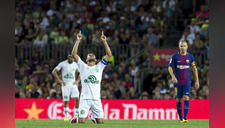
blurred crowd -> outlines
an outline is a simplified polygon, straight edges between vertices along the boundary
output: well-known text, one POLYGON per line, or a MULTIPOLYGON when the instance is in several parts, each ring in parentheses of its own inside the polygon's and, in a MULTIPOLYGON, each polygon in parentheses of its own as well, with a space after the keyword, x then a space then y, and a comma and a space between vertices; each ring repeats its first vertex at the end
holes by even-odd
MULTIPOLYGON (((141 49, 151 47, 151 48, 164 46, 164 37, 169 36, 172 29, 181 29, 183 34, 180 40, 188 40, 190 51, 193 52, 199 50, 209 50, 209 18, 208 0, 198 0, 194 1, 182 0, 133 0, 131 1, 125 0, 37 0, 16 0, 15 5, 15 49, 27 44, 32 44, 40 48, 44 48, 47 44, 58 45, 62 45, 69 44, 74 45, 76 39, 75 35, 80 29, 83 35, 83 39, 82 44, 92 44, 96 46, 101 45, 100 40, 100 32, 104 30, 110 47, 119 44, 135 44, 139 46, 138 48, 132 48, 130 52, 131 56, 141 49)), ((107 66, 103 74, 101 94, 101 99, 175 99, 175 94, 174 89, 171 83, 171 78, 167 72, 163 72, 163 66, 157 66, 156 71, 149 75, 150 82, 143 82, 143 91, 141 94, 137 93, 137 87, 135 87, 135 79, 140 79, 140 70, 138 66, 139 61, 133 60, 129 65, 124 62, 120 62, 117 66, 110 62, 107 66)), ((20 60, 15 59, 15 97, 20 98, 61 98, 61 86, 53 77, 51 72, 58 63, 55 58, 50 58, 49 63, 43 63, 36 52, 31 61, 27 60, 20 60)), ((197 90, 192 87, 191 92, 191 99, 208 99, 209 87, 208 77, 209 65, 208 57, 198 66, 200 81, 200 88, 197 90)), ((148 54, 144 54, 143 59, 148 58, 148 54)))

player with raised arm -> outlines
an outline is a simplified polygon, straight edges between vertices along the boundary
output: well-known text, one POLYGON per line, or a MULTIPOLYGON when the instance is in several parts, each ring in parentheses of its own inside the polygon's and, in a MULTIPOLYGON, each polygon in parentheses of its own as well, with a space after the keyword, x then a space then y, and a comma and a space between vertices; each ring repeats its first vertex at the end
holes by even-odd
POLYGON ((88 113, 90 108, 92 112, 92 116, 91 118, 94 123, 104 123, 104 115, 100 97, 100 93, 102 76, 103 71, 109 60, 109 59, 112 55, 111 51, 107 43, 106 38, 106 37, 102 31, 101 39, 103 42, 106 51, 106 55, 100 62, 96 64, 97 60, 96 59, 95 54, 91 53, 88 54, 86 60, 87 64, 83 62, 79 56, 77 55, 78 51, 79 44, 82 38, 82 37, 81 30, 77 35, 77 40, 72 51, 72 55, 74 56, 76 63, 77 61, 79 72, 80 70, 80 76, 82 87, 80 98, 79 115, 79 117, 71 119, 71 123, 85 123, 88 113))
POLYGON ((197 90, 199 87, 199 83, 198 74, 194 59, 193 55, 187 52, 188 46, 187 41, 181 41, 179 44, 179 52, 172 55, 172 57, 170 61, 168 69, 170 74, 172 78, 172 82, 174 83, 177 101, 177 110, 179 117, 181 123, 188 123, 187 116, 189 108, 189 99, 191 87, 191 83, 190 68, 193 68, 193 72, 195 81, 195 86, 197 90), (183 111, 184 109, 184 115, 182 115, 182 97, 184 100, 184 106, 183 111))
POLYGON ((76 81, 75 74, 78 68, 77 64, 74 61, 74 59, 72 55, 68 55, 67 60, 61 62, 56 66, 52 72, 52 73, 54 76, 58 81, 61 85, 62 91, 62 95, 64 103, 64 114, 65 116, 64 121, 69 121, 69 111, 68 102, 71 96, 71 99, 75 99, 75 108, 74 117, 76 117, 78 116, 79 98, 78 84, 80 81, 80 76, 76 81), (61 70, 62 72, 62 81, 59 77, 57 73, 58 72, 61 70))

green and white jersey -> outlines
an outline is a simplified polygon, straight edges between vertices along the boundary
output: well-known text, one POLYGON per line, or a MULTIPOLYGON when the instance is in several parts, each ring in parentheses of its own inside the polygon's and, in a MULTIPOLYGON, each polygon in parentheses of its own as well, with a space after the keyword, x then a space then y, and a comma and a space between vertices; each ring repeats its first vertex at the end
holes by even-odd
POLYGON ((81 99, 96 99, 96 100, 100 99, 100 91, 101 87, 100 86, 102 78, 102 74, 105 67, 107 63, 106 61, 103 61, 104 59, 96 65, 92 66, 89 66, 80 59, 80 56, 78 59, 78 69, 80 72, 80 76, 82 87, 80 98, 81 99))
POLYGON ((56 68, 58 70, 62 70, 62 80, 66 83, 70 84, 74 82, 75 82, 75 72, 78 68, 77 64, 75 62, 71 63, 71 64, 67 62, 67 60, 60 62, 56 68))

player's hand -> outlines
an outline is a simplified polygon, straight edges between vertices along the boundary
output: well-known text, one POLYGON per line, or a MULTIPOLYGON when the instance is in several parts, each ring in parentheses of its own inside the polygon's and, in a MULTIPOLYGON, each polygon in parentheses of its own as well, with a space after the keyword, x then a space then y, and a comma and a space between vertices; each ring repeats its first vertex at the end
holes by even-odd
POLYGON ((103 42, 106 41, 106 35, 105 37, 103 30, 102 33, 101 38, 103 42))
POLYGON ((80 30, 79 33, 77 35, 77 39, 79 42, 82 38, 82 35, 80 30))
POLYGON ((196 81, 195 84, 195 88, 198 89, 199 87, 199 82, 196 81))
POLYGON ((59 80, 59 83, 64 86, 65 86, 65 82, 61 80, 59 80))
POLYGON ((172 83, 177 84, 178 82, 176 78, 172 78, 172 83))

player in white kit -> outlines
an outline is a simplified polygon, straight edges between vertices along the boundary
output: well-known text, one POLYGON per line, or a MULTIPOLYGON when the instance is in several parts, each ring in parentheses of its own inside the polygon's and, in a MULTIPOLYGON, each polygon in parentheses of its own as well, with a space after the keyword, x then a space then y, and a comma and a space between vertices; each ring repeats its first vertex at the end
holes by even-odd
POLYGON ((79 44, 82 38, 82 35, 80 31, 77 35, 77 40, 75 45, 74 46, 72 53, 73 56, 78 65, 78 69, 80 72, 80 76, 82 87, 80 98, 79 113, 79 117, 71 119, 71 123, 85 123, 88 113, 90 108, 92 112, 92 116, 91 118, 94 123, 104 123, 104 115, 101 102, 100 95, 101 84, 102 76, 103 71, 109 60, 109 59, 112 55, 111 51, 108 45, 106 40, 106 36, 105 36, 102 31, 101 39, 103 42, 106 51, 106 55, 100 62, 96 64, 97 61, 95 56, 93 53, 89 53, 86 60, 87 64, 82 61, 78 55, 77 56, 79 44))
POLYGON ((76 117, 78 116, 79 98, 78 84, 80 81, 80 76, 76 81, 75 74, 78 68, 77 64, 74 61, 74 59, 72 55, 68 55, 67 60, 61 62, 56 66, 52 72, 52 73, 54 76, 58 81, 61 85, 62 91, 62 95, 64 103, 64 114, 65 116, 64 121, 69 121, 69 111, 68 102, 70 98, 73 99, 75 99, 75 108, 74 117, 76 117), (61 70, 62 72, 62 81, 59 77, 57 73, 57 72, 61 70))

